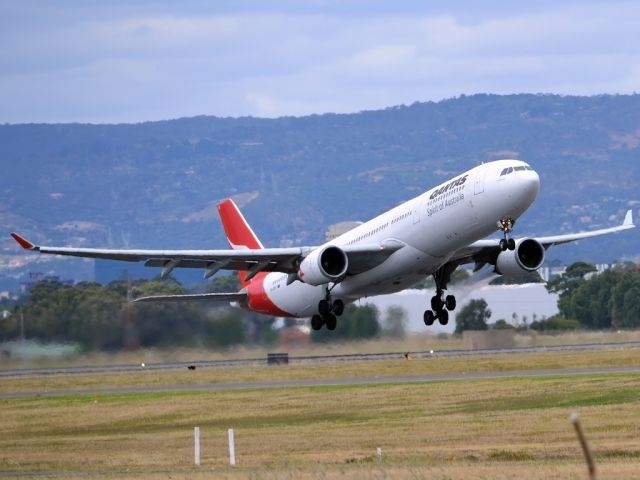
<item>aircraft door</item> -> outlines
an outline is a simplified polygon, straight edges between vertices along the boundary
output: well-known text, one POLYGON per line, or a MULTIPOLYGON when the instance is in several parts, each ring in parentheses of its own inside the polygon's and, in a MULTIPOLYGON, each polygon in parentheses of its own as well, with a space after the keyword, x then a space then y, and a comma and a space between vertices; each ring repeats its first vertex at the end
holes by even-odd
POLYGON ((474 195, 476 195, 480 194, 484 192, 485 172, 485 168, 480 168, 476 173, 474 179, 474 195))

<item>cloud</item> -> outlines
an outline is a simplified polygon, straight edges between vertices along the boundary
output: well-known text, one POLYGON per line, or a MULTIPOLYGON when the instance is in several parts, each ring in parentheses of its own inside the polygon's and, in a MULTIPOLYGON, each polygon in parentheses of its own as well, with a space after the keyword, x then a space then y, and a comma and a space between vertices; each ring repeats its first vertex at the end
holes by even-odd
POLYGON ((639 90, 640 51, 634 19, 639 18, 640 6, 633 2, 507 2, 404 2, 315 0, 307 2, 220 1, 213 4, 197 2, 111 2, 108 7, 73 0, 63 3, 6 2, 0 9, 0 42, 9 48, 0 49, 0 122, 61 121, 121 122, 151 120, 203 114, 223 116, 257 115, 262 116, 299 115, 332 111, 350 112, 480 92, 495 93, 542 92, 569 94, 628 93, 639 90))

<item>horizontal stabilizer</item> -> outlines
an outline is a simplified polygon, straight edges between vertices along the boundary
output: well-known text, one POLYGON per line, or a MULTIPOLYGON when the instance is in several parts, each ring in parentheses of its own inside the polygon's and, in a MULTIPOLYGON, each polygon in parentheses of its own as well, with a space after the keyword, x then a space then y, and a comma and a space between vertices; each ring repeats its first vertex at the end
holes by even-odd
POLYGON ((228 302, 240 302, 247 299, 247 294, 243 292, 238 292, 234 293, 216 293, 194 294, 172 295, 161 295, 140 297, 132 300, 132 302, 146 302, 169 301, 205 301, 228 302))

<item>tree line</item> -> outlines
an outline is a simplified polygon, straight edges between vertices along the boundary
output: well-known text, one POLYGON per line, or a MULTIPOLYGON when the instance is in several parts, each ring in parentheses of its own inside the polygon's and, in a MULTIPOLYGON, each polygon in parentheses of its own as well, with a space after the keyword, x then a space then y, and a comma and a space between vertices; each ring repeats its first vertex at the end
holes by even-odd
MULTIPOLYGON (((593 330, 612 329, 628 329, 640 327, 640 269, 634 264, 625 264, 616 266, 598 274, 595 266, 584 262, 576 262, 567 268, 565 272, 547 283, 546 287, 549 292, 558 294, 558 314, 546 319, 536 320, 529 325, 521 325, 517 328, 531 329, 539 331, 583 329, 593 330)), ((456 317, 456 334, 466 330, 483 330, 505 328, 514 328, 502 319, 492 324, 488 323, 491 313, 485 300, 477 299, 470 302, 462 308, 456 317)))
MULTIPOLYGON (((277 343, 276 319, 256 314, 252 312, 204 302, 165 302, 136 304, 128 301, 131 296, 189 293, 176 281, 140 280, 133 282, 117 281, 105 286, 90 281, 70 285, 54 280, 44 280, 37 283, 16 305, 0 304, 2 311, 12 310, 13 315, 0 318, 0 342, 21 337, 21 316, 27 338, 44 342, 76 343, 86 350, 114 350, 156 346, 182 346, 212 348, 226 348, 241 344, 270 345, 277 343)), ((559 313, 551 318, 534 321, 527 328, 538 330, 636 328, 640 326, 640 270, 633 264, 618 266, 596 275, 595 266, 582 262, 577 262, 568 267, 565 273, 546 284, 548 291, 559 294, 558 307, 559 313)), ((383 319, 375 306, 368 304, 360 306, 355 304, 347 307, 335 331, 322 330, 310 332, 310 342, 323 342, 370 339, 380 336, 404 337, 407 320, 406 311, 400 307, 391 307, 383 319)), ((461 308, 456 318, 456 331, 511 328, 507 321, 499 320, 493 324, 488 323, 491 313, 485 300, 477 299, 461 308)), ((238 285, 236 276, 218 277, 208 285, 207 291, 237 291, 238 285)), ((296 322, 289 318, 284 325, 291 326, 296 322)))
MULTIPOLYGON (((85 350, 116 350, 127 348, 182 345, 187 346, 223 347, 245 342, 248 337, 245 320, 240 313, 228 308, 208 309, 196 303, 174 302, 137 304, 128 302, 132 289, 136 296, 183 293, 183 289, 177 282, 147 281, 126 282, 118 281, 105 286, 91 282, 82 282, 75 285, 68 285, 56 280, 44 280, 35 284, 28 293, 15 308, 13 317, 22 316, 26 337, 35 341, 78 344, 85 350)), ((0 338, 7 340, 18 338, 18 323, 4 320, 0 326, 0 338)))
MULTIPOLYGON (((37 282, 16 305, 4 305, 1 310, 11 309, 13 314, 8 318, 0 319, 0 341, 18 339, 21 335, 20 316, 23 320, 24 330, 28 339, 44 342, 69 343, 78 344, 84 351, 95 350, 111 351, 155 346, 164 347, 183 346, 187 347, 226 348, 238 345, 273 345, 279 340, 274 318, 239 309, 206 302, 166 302, 130 303, 129 298, 152 295, 191 293, 174 280, 164 281, 158 280, 116 281, 105 286, 92 282, 83 282, 73 285, 50 279, 37 282)), ((331 333, 325 329, 311 334, 310 341, 319 342, 368 339, 381 335, 403 336, 406 322, 406 312, 400 308, 391 308, 383 322, 377 309, 371 305, 349 305, 339 320, 337 329, 331 333)), ((238 291, 237 276, 217 277, 205 291, 238 291)), ((287 319, 285 326, 294 326, 295 320, 287 319)))
POLYGON ((559 322, 577 322, 579 326, 588 329, 605 329, 636 328, 640 326, 640 269, 634 264, 625 264, 616 266, 598 274, 594 265, 583 262, 576 262, 567 268, 564 274, 554 279, 547 284, 548 291, 559 294, 558 306, 559 314, 548 320, 559 322))

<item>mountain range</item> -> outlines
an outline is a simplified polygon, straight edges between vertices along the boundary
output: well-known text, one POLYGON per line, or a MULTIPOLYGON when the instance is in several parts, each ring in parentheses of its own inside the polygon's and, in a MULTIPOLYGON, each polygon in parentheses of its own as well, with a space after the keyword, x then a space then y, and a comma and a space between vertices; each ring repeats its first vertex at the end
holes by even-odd
MULTIPOLYGON (((214 205, 222 198, 233 196, 265 245, 319 244, 329 224, 349 220, 365 220, 479 163, 501 158, 519 158, 527 161, 540 173, 542 189, 537 201, 516 225, 515 235, 562 233, 620 223, 628 207, 637 215, 640 197, 640 95, 607 95, 587 97, 524 94, 500 96, 483 94, 351 114, 330 114, 270 119, 203 116, 137 124, 36 124, 0 125, 0 223, 5 231, 0 238, 0 276, 18 277, 35 268, 55 273, 57 263, 29 264, 35 258, 22 256, 7 233, 16 230, 38 243, 121 248, 226 248, 226 244, 214 205)), ((548 261, 569 262, 578 258, 596 263, 637 257, 639 234, 635 231, 549 251, 548 261)))

